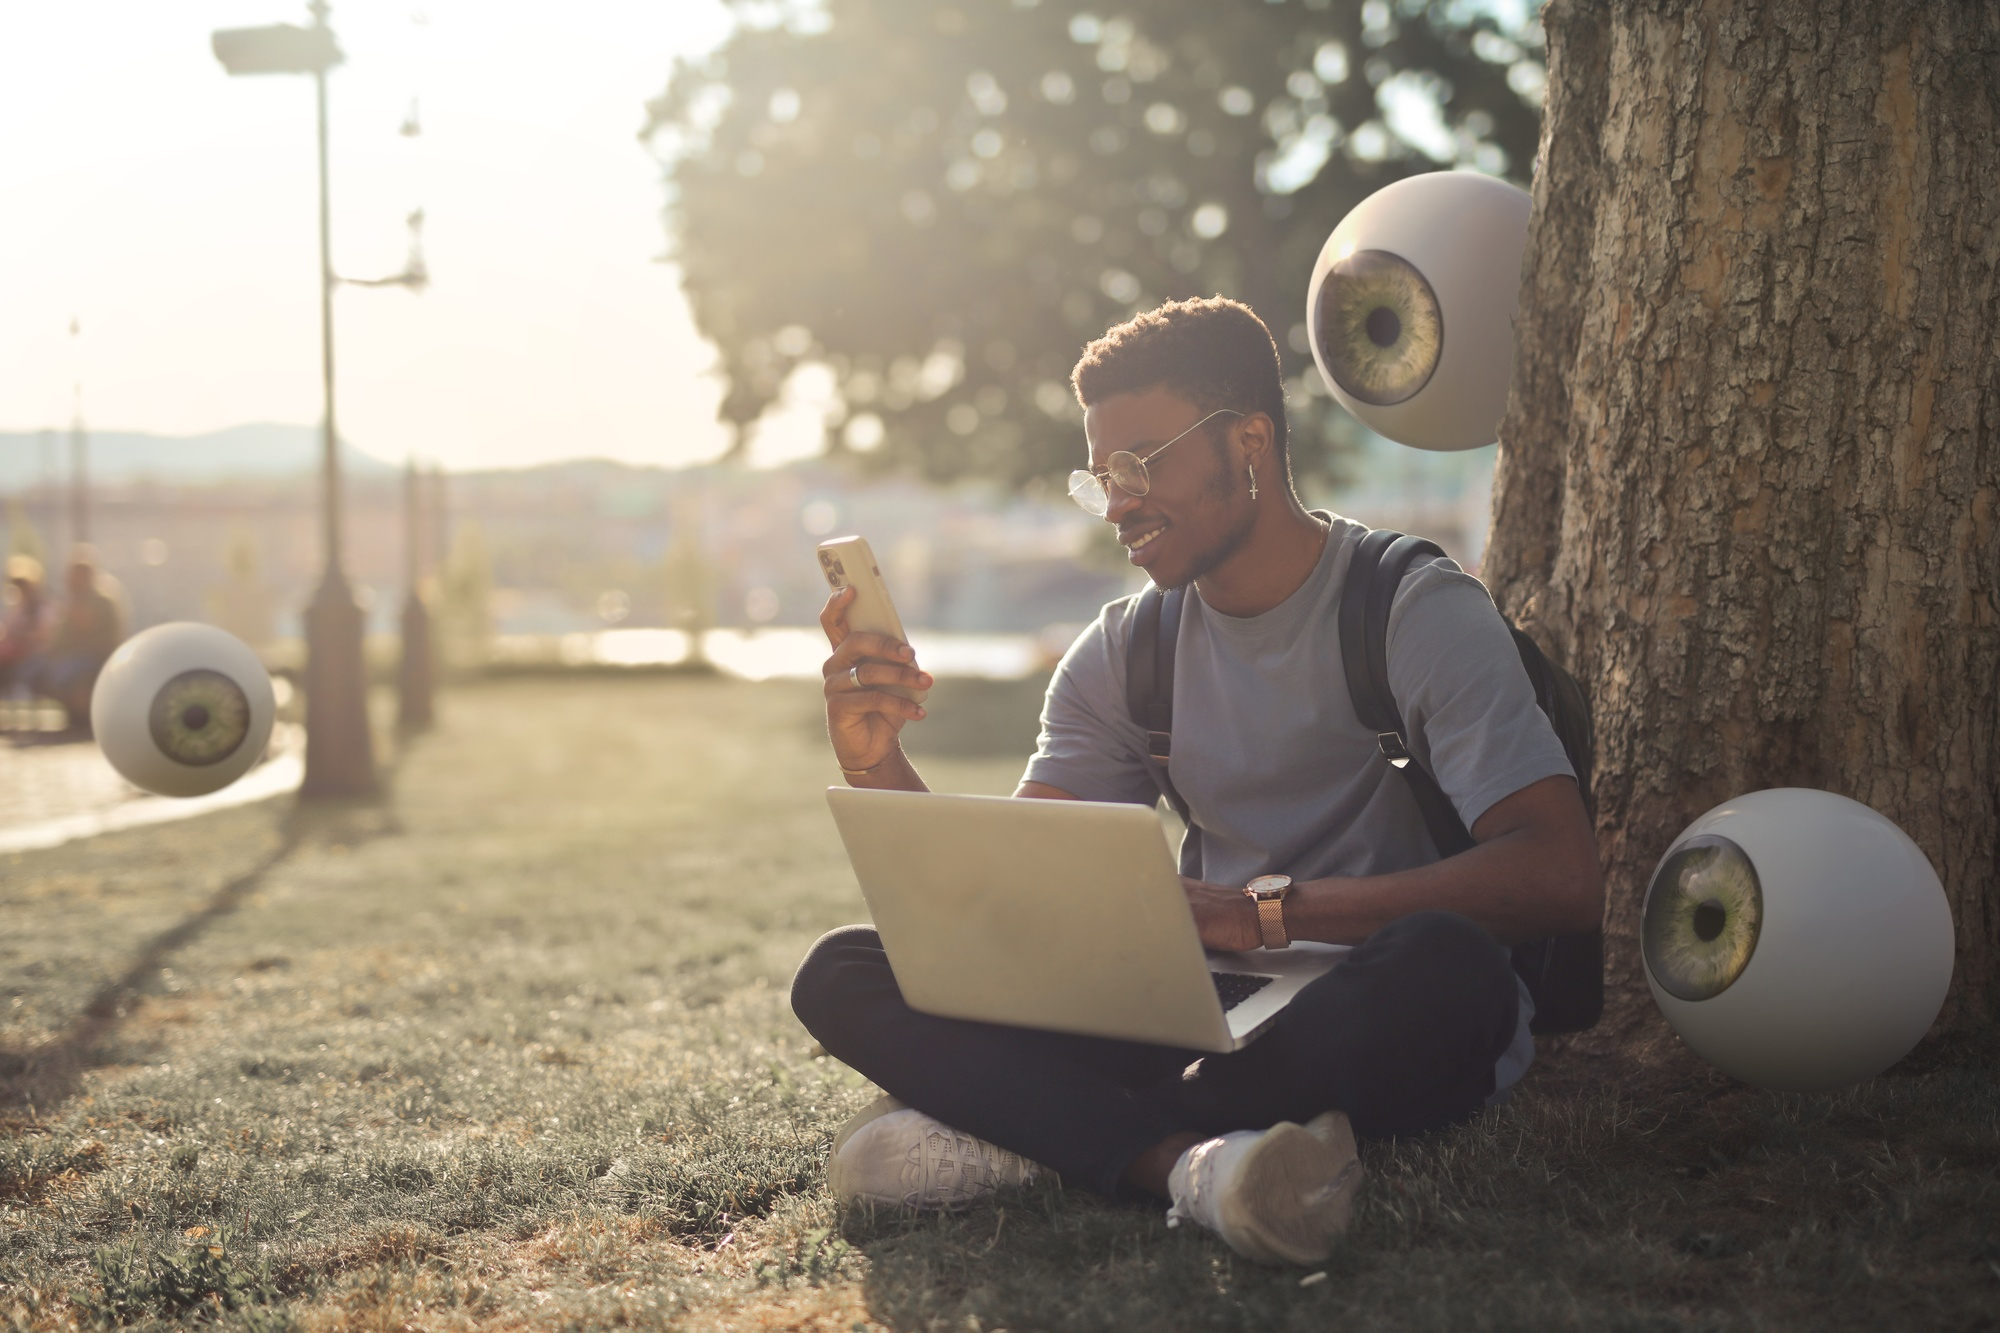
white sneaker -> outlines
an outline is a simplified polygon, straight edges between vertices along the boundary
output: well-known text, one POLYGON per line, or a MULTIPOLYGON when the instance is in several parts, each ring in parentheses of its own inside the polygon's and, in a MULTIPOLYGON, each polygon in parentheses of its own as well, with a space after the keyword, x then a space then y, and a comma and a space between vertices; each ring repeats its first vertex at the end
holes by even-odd
POLYGON ((1016 1154, 950 1127, 885 1095, 848 1120, 836 1134, 827 1172, 830 1187, 840 1202, 868 1201, 878 1205, 932 1211, 960 1209, 1004 1186, 1023 1186, 1038 1178, 1042 1168, 1016 1154))
POLYGON ((1183 1154, 1170 1173, 1169 1227, 1190 1220, 1219 1235, 1236 1252, 1258 1263, 1308 1265, 1324 1261, 1351 1222, 1354 1199, 1363 1175, 1347 1116, 1334 1110, 1302 1126, 1284 1121, 1264 1131, 1239 1131, 1199 1143, 1183 1154))

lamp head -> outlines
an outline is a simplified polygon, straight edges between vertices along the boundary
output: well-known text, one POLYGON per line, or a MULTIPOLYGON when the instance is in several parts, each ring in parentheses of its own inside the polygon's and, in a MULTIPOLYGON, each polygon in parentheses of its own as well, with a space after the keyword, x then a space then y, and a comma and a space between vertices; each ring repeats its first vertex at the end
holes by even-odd
POLYGON ((231 76, 261 74, 321 74, 344 60, 331 31, 322 22, 309 27, 286 24, 214 31, 211 41, 213 52, 231 76))

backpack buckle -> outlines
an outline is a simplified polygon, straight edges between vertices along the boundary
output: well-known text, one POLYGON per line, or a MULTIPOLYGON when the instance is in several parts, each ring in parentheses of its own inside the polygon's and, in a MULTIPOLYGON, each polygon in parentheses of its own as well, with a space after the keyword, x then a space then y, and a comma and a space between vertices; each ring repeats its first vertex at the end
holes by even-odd
POLYGON ((1380 750, 1391 766, 1399 770, 1408 766, 1413 758, 1401 734, 1394 731, 1379 732, 1377 738, 1380 750))
POLYGON ((1148 756, 1157 762, 1164 764, 1169 760, 1171 748, 1171 732, 1155 731, 1146 732, 1148 756))

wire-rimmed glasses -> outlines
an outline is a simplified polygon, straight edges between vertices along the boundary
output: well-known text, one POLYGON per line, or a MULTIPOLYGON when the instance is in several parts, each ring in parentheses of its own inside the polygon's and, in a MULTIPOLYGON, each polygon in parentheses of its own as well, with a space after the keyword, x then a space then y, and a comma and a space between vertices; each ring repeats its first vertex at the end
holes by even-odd
POLYGON ((1111 454, 1102 473, 1087 469, 1077 469, 1069 475, 1068 494, 1087 512, 1098 517, 1105 517, 1110 505, 1110 498, 1105 486, 1106 477, 1134 498, 1148 495, 1150 485, 1147 463, 1182 438, 1196 430, 1218 415, 1245 415, 1237 410, 1224 408, 1210 413, 1142 458, 1128 451, 1120 450, 1111 454))

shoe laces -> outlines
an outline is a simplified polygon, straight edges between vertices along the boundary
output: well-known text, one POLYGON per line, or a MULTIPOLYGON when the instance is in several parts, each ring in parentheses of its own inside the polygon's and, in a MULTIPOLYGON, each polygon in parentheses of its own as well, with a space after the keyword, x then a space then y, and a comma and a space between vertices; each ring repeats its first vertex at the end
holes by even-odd
POLYGON ((908 1207, 949 1206, 970 1202, 993 1191, 1011 1164, 1025 1183, 1034 1174, 1017 1155, 939 1122, 923 1134, 908 1158, 903 1179, 908 1207))

